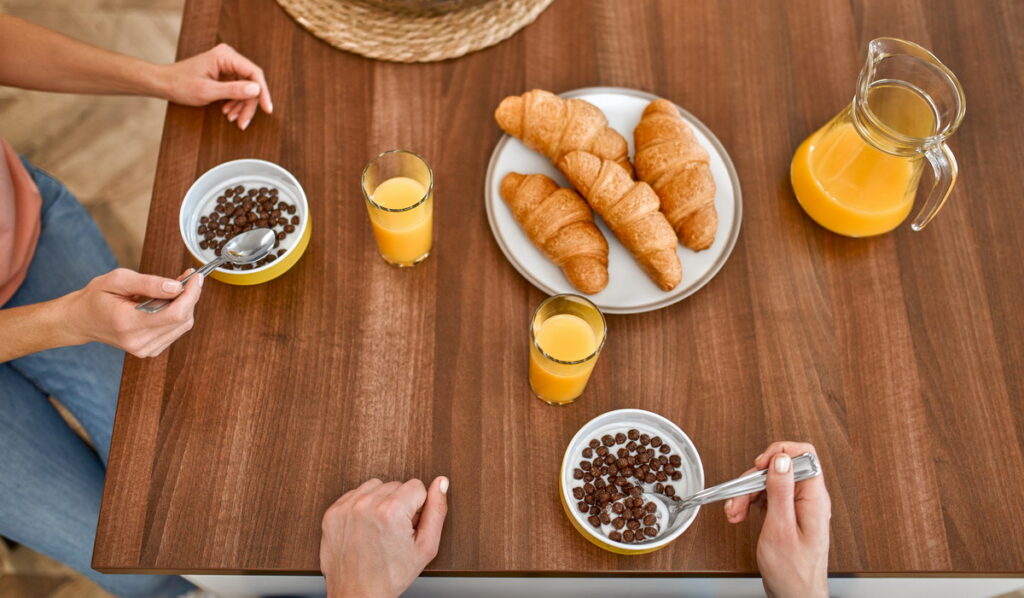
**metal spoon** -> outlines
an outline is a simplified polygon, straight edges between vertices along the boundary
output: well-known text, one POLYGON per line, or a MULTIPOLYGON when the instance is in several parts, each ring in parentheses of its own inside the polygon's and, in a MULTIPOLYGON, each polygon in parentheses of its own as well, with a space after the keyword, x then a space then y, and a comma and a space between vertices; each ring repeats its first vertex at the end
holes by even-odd
MULTIPOLYGON (((184 278, 180 281, 183 287, 188 280, 196 275, 206 276, 214 269, 225 263, 240 265, 256 262, 266 256, 273 248, 276 237, 274 231, 267 228, 256 228, 238 235, 229 240, 222 249, 221 255, 184 278)), ((149 313, 157 313, 166 307, 171 301, 166 299, 153 298, 138 304, 135 309, 149 313)))
MULTIPOLYGON (((701 491, 677 501, 670 502, 668 506, 671 515, 677 515, 690 508, 695 506, 723 500, 764 490, 766 486, 767 469, 762 469, 732 480, 701 491)), ((821 475, 821 467, 816 457, 811 453, 805 453, 791 459, 795 482, 821 475)))

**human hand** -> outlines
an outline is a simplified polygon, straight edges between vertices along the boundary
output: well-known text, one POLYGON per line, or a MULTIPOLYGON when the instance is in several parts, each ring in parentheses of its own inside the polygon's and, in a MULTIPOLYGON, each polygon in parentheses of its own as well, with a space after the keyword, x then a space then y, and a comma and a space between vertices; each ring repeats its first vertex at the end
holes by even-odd
MULTIPOLYGON (((757 545, 757 560, 767 595, 773 598, 823 598, 828 596, 827 575, 831 505, 822 475, 794 484, 792 457, 808 452, 816 454, 815 448, 811 444, 792 442, 775 442, 755 459, 754 468, 746 473, 768 468, 766 485, 767 511, 757 545)), ((728 500, 725 504, 725 513, 730 523, 744 522, 752 502, 759 500, 761 492, 728 500)))
POLYGON ((448 478, 438 476, 427 490, 420 480, 382 483, 379 479, 372 479, 344 495, 328 508, 323 517, 320 562, 330 597, 390 598, 401 595, 436 555, 447 510, 448 478))
POLYGON ((222 43, 207 51, 170 65, 158 67, 163 70, 160 77, 163 97, 175 103, 192 106, 206 105, 219 100, 226 100, 221 110, 231 122, 235 122, 240 129, 245 130, 249 125, 259 106, 267 114, 272 113, 273 107, 269 90, 262 69, 227 44, 222 43))
MULTIPOLYGON (((98 341, 120 348, 138 357, 152 357, 158 355, 193 326, 193 309, 199 298, 204 276, 195 276, 187 282, 183 290, 180 283, 172 279, 138 273, 121 267, 104 275, 94 278, 85 288, 65 296, 68 328, 80 343, 98 341), (169 299, 174 299, 163 311, 153 314, 135 310, 138 296, 169 299)), ((179 280, 190 273, 191 269, 183 273, 179 280)))

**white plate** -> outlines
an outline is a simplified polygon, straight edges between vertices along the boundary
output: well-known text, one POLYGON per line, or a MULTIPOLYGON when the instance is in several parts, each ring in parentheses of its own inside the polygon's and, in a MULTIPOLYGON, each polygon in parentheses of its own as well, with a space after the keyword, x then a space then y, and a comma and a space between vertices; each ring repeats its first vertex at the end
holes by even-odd
MULTIPOLYGON (((730 255, 738 237, 742 212, 741 192, 734 165, 721 143, 705 125, 687 111, 678 109, 710 156, 710 166, 717 188, 715 202, 720 224, 712 247, 700 252, 694 252, 679 245, 677 250, 682 266, 682 282, 672 291, 663 291, 650 280, 623 245, 618 241, 598 216, 597 223, 609 243, 609 284, 602 292, 587 297, 605 312, 615 314, 638 313, 660 309, 683 299, 697 291, 716 275, 730 255)), ((550 295, 562 293, 579 293, 568 281, 560 269, 544 257, 520 227, 500 195, 500 181, 509 172, 528 174, 538 173, 550 176, 562 186, 571 186, 549 160, 506 134, 497 144, 492 154, 485 180, 485 204, 492 233, 509 262, 532 284, 550 295)), ((583 99, 595 105, 605 113, 611 126, 625 137, 633 155, 633 132, 649 102, 659 98, 649 93, 623 88, 596 87, 564 92, 561 97, 583 99)))

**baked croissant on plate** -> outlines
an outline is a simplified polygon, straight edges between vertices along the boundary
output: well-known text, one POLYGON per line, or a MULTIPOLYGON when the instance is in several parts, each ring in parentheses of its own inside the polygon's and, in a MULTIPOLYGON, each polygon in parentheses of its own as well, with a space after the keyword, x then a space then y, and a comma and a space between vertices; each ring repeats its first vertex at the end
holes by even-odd
POLYGON ((567 154, 557 163, 558 167, 587 200, 591 207, 599 214, 652 280, 663 290, 670 290, 679 284, 682 276, 681 265, 676 252, 678 241, 669 223, 659 209, 658 197, 647 183, 633 181, 619 164, 610 160, 603 160, 587 152, 575 151, 567 154))
POLYGON ((707 249, 714 241, 718 226, 718 217, 714 202, 716 188, 709 164, 709 154, 700 144, 688 124, 683 120, 674 104, 665 100, 655 100, 646 107, 640 122, 634 131, 636 171, 639 179, 650 184, 659 197, 661 209, 684 246, 696 251, 707 249))
POLYGON ((604 113, 594 105, 580 99, 565 99, 547 91, 534 89, 519 96, 507 96, 495 111, 495 120, 503 131, 521 140, 528 146, 556 163, 567 153, 578 150, 586 151, 600 158, 614 161, 624 168, 629 176, 633 177, 633 168, 628 158, 628 145, 625 138, 609 126, 604 113))
POLYGON ((554 263, 561 268, 572 285, 583 293, 594 294, 604 289, 608 282, 608 243, 594 222, 590 207, 574 190, 560 187, 553 179, 541 174, 524 175, 512 172, 501 180, 500 192, 515 218, 534 244, 554 263))

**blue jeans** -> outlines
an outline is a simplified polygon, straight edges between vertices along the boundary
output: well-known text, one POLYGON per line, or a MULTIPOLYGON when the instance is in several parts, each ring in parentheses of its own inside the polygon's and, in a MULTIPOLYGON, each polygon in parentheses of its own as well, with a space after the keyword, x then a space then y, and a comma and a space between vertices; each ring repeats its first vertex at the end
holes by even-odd
MULTIPOLYGON (((123 351, 95 342, 79 346, 52 349, 0 364, 0 534, 75 568, 112 594, 127 597, 175 597, 194 589, 187 581, 175 576, 99 574, 90 567, 122 367, 123 351), (71 412, 82 425, 95 446, 95 453, 73 432, 47 400, 52 395, 71 412)), ((57 180, 23 160, 42 195, 41 235, 25 281, 3 308, 20 306, 53 299, 84 287, 91 279, 117 267, 117 263, 95 223, 74 196, 57 180)))

